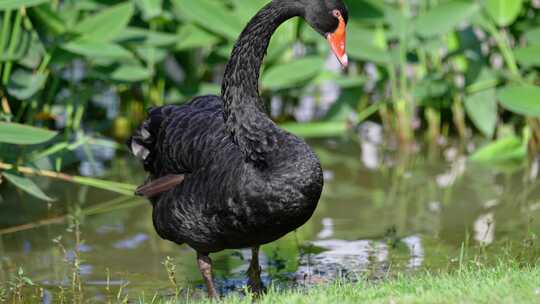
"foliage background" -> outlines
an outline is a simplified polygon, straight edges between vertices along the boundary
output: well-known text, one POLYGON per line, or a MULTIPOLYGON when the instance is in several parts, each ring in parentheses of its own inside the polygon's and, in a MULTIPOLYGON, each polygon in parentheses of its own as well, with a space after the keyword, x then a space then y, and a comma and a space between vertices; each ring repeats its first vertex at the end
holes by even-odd
MULTIPOLYGON (((261 90, 273 118, 286 128, 305 137, 349 136, 358 124, 367 119, 382 124, 388 139, 408 151, 418 143, 436 146, 457 135, 462 143, 479 142, 482 147, 470 156, 473 161, 499 165, 507 171, 522 166, 537 155, 540 136, 540 94, 538 68, 540 62, 540 0, 386 0, 347 0, 351 16, 348 28, 348 50, 352 65, 344 73, 330 54, 325 40, 298 19, 284 24, 273 38, 262 73, 261 90)), ((0 167, 3 179, 44 200, 52 200, 25 175, 42 175, 103 188, 126 194, 132 193, 132 186, 86 177, 60 174, 81 161, 88 165, 79 169, 80 174, 95 177, 103 173, 98 160, 110 158, 143 118, 147 107, 188 101, 193 95, 218 94, 223 70, 235 39, 251 16, 269 0, 140 0, 122 1, 100 0, 4 0, 0 2, 0 167)))

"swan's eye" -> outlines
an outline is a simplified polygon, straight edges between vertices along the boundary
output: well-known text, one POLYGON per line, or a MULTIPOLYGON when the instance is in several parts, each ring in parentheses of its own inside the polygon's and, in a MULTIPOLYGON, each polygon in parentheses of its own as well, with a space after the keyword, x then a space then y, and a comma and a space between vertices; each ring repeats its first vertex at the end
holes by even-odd
POLYGON ((333 16, 337 18, 340 18, 342 16, 340 11, 336 9, 332 11, 333 16))

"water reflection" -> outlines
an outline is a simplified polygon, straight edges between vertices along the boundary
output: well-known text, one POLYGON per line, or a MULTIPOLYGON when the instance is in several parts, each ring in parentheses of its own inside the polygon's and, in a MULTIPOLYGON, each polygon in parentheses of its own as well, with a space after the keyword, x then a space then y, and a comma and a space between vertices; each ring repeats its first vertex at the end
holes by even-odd
POLYGON ((321 222, 321 223, 323 227, 319 233, 317 234, 317 238, 322 239, 331 238, 334 233, 334 226, 333 219, 331 218, 323 218, 321 222))
POLYGON ((300 265, 297 274, 297 278, 310 280, 307 283, 317 283, 331 280, 337 277, 351 277, 361 271, 365 270, 370 263, 370 259, 373 249, 369 241, 322 240, 312 242, 312 244, 322 250, 320 253, 311 255, 310 254, 302 256, 300 260, 300 265))
POLYGON ((474 224, 474 239, 480 244, 484 246, 489 245, 493 243, 495 239, 495 217, 494 213, 490 212, 489 213, 483 214, 478 217, 474 224))
POLYGON ((114 248, 121 249, 134 249, 142 245, 143 245, 143 243, 149 239, 149 236, 143 233, 139 233, 134 236, 128 239, 123 240, 119 241, 114 244, 114 248))
POLYGON ((411 236, 403 239, 402 242, 408 247, 410 254, 410 258, 407 267, 411 269, 419 268, 422 264, 424 259, 424 250, 422 246, 422 240, 420 236, 411 236))
MULTIPOLYGON (((534 182, 527 184, 531 172, 501 172, 494 169, 472 167, 457 149, 446 148, 439 162, 420 154, 406 155, 390 151, 381 143, 376 126, 371 126, 362 138, 372 137, 366 149, 364 138, 362 149, 335 142, 316 144, 317 150, 325 169, 325 188, 321 202, 314 216, 304 227, 280 240, 264 247, 261 254, 265 281, 305 284, 326 282, 337 277, 378 279, 401 272, 451 267, 454 259, 459 256, 462 244, 494 248, 514 239, 518 244, 531 233, 540 230, 540 222, 533 220, 540 215, 540 188, 534 182), (474 242, 467 243, 469 234, 474 242)), ((124 201, 121 208, 111 209, 109 202, 116 197, 109 193, 52 182, 49 191, 63 203, 49 207, 18 192, 2 191, 3 200, 0 204, 0 229, 35 222, 36 227, 24 226, 18 232, 0 233, 0 280, 5 282, 20 265, 38 283, 46 287, 46 296, 58 294, 59 286, 69 286, 76 247, 82 259, 80 271, 89 298, 100 299, 104 297, 107 279, 110 272, 110 286, 128 285, 134 299, 142 293, 153 295, 156 290, 163 294, 169 294, 170 285, 162 262, 167 255, 173 257, 177 264, 177 281, 188 286, 198 286, 202 283, 194 262, 195 254, 191 249, 161 240, 154 232, 149 204, 139 201, 124 201), (78 243, 62 217, 59 225, 35 221, 62 216, 67 210, 80 210, 82 242, 78 243), (52 240, 59 236, 65 249, 65 254, 52 240)), ((243 285, 250 254, 248 250, 219 252, 213 256, 220 288, 224 291, 237 290, 243 285)), ((122 159, 112 162, 111 178, 136 183, 144 179, 142 172, 133 170, 137 167, 122 159)), ((540 251, 535 242, 534 258, 540 251)))

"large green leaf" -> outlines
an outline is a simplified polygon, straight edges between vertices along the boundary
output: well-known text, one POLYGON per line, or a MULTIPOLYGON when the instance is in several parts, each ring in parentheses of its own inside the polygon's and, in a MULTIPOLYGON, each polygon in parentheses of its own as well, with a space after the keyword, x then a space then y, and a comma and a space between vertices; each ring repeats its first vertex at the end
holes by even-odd
POLYGON ((242 23, 247 23, 264 5, 270 2, 269 0, 252 0, 248 1, 242 0, 233 0, 235 12, 238 17, 242 23))
POLYGON ((16 9, 24 7, 29 7, 45 3, 51 1, 49 0, 3 0, 1 1, 0 2, 0 11, 5 10, 9 10, 16 9))
POLYGON ((39 199, 50 202, 55 200, 48 196, 30 179, 16 173, 12 172, 2 172, 2 174, 10 183, 31 195, 39 199))
POLYGON ((448 82, 443 79, 434 75, 430 75, 417 84, 413 90, 413 96, 417 99, 424 102, 429 101, 435 100, 441 97, 448 92, 449 88, 448 82))
POLYGON ((112 6, 84 19, 75 26, 74 31, 82 35, 81 40, 97 42, 104 42, 111 41, 123 32, 127 26, 134 12, 134 6, 129 2, 125 2, 125 3, 112 6))
POLYGON ((38 144, 46 142, 50 140, 57 135, 57 132, 39 128, 13 123, 0 122, 0 143, 4 143, 26 145, 38 144))
POLYGON ((152 47, 138 47, 140 48, 136 48, 136 54, 143 60, 151 65, 162 62, 167 57, 168 53, 169 52, 165 49, 152 47))
POLYGON ((368 29, 355 23, 351 23, 348 30, 347 50, 349 55, 353 58, 362 60, 371 61, 378 63, 386 63, 391 59, 385 47, 378 37, 377 31, 368 29))
POLYGON ((540 44, 540 27, 535 27, 525 32, 525 36, 527 41, 529 45, 535 45, 540 44))
POLYGON ((87 57, 90 59, 132 59, 133 55, 129 51, 117 44, 109 43, 97 42, 77 41, 73 41, 62 45, 62 48, 73 53, 87 57))
POLYGON ((498 97, 502 106, 515 113, 527 116, 536 117, 540 117, 540 87, 529 85, 516 85, 512 86, 509 86, 502 88, 498 91, 498 97))
POLYGON ((313 57, 307 57, 287 63, 280 64, 266 71, 262 78, 262 83, 265 88, 272 89, 280 89, 293 87, 317 75, 321 70, 324 64, 324 59, 320 57, 311 56, 313 57))
POLYGON ((47 79, 47 75, 45 74, 34 73, 28 72, 22 69, 19 69, 13 73, 10 78, 7 86, 7 90, 10 95, 15 97, 20 100, 25 100, 31 97, 35 94, 42 89, 47 79))
POLYGON ((50 3, 47 3, 34 7, 28 11, 29 15, 32 19, 33 23, 40 27, 39 28, 38 31, 45 30, 49 31, 55 35, 61 34, 65 32, 67 28, 64 20, 60 17, 58 13, 53 10, 50 3))
POLYGON ((527 47, 521 48, 514 50, 514 53, 517 60, 520 64, 527 66, 540 66, 540 44, 536 44, 538 45, 534 45, 527 47))
POLYGON ((513 136, 509 136, 504 138, 500 139, 481 148, 474 153, 470 158, 473 162, 488 163, 494 164, 492 163, 502 162, 515 161, 519 162, 524 160, 527 154, 527 148, 519 137, 513 136))
POLYGON ((299 20, 292 20, 280 26, 273 35, 270 42, 267 52, 267 56, 266 58, 268 62, 273 62, 286 57, 289 51, 292 51, 292 46, 297 37, 296 36, 296 29, 298 28, 298 24, 299 20))
POLYGON ((522 8, 523 4, 523 0, 485 0, 485 8, 488 13, 495 22, 500 26, 507 26, 511 24, 515 21, 519 14, 522 8))
POLYGON ((495 88, 499 83, 497 72, 487 67, 482 67, 479 73, 471 73, 471 75, 468 75, 467 84, 468 84, 466 90, 468 94, 472 94, 489 89, 495 88))
POLYGON ((236 39, 244 25, 234 15, 230 9, 228 9, 225 3, 221 1, 203 0, 199 0, 195 1, 191 0, 173 0, 175 11, 179 16, 187 19, 211 31, 222 35, 230 39, 236 39))
POLYGON ((496 127, 497 121, 497 108, 496 93, 494 89, 484 91, 468 96, 465 100, 465 106, 467 114, 475 125, 486 137, 491 138, 493 137, 496 127))
POLYGON ((479 8, 479 6, 473 2, 463 1, 447 1, 431 9, 424 14, 419 16, 415 25, 416 32, 425 37, 445 34, 455 28, 461 23, 477 12, 479 8))
POLYGON ((136 82, 145 80, 150 78, 153 74, 148 69, 139 65, 122 65, 116 69, 111 73, 110 77, 112 80, 128 82, 136 82))
MULTIPOLYGON (((384 1, 376 0, 344 0, 349 10, 349 19, 361 21, 365 23, 374 24, 385 22, 385 18, 385 14, 390 13, 386 10, 389 8, 394 8, 394 6, 388 5, 384 5, 384 1)), ((388 22, 392 22, 396 20, 391 20, 387 19, 388 22)))
POLYGON ((171 45, 176 43, 179 39, 178 35, 162 32, 153 31, 142 28, 128 27, 121 33, 116 37, 115 41, 123 43, 131 43, 135 45, 154 46, 152 47, 162 46, 166 46, 171 45))
POLYGON ((142 11, 144 20, 150 20, 157 17, 161 15, 162 11, 162 0, 134 0, 138 8, 142 11))
POLYGON ((215 44, 219 41, 219 37, 204 30, 195 25, 191 24, 186 24, 188 25, 183 26, 178 29, 178 41, 176 45, 176 49, 179 50, 202 47, 209 47, 215 44))

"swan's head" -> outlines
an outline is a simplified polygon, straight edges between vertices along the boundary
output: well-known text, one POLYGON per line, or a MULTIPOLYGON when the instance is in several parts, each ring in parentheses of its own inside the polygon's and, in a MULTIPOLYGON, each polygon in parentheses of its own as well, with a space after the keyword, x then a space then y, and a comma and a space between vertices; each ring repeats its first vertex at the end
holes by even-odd
POLYGON ((346 53, 346 30, 348 19, 348 11, 342 0, 300 0, 305 6, 304 17, 308 24, 327 39, 330 45, 332 50, 340 62, 345 68, 348 64, 348 57, 346 53))

